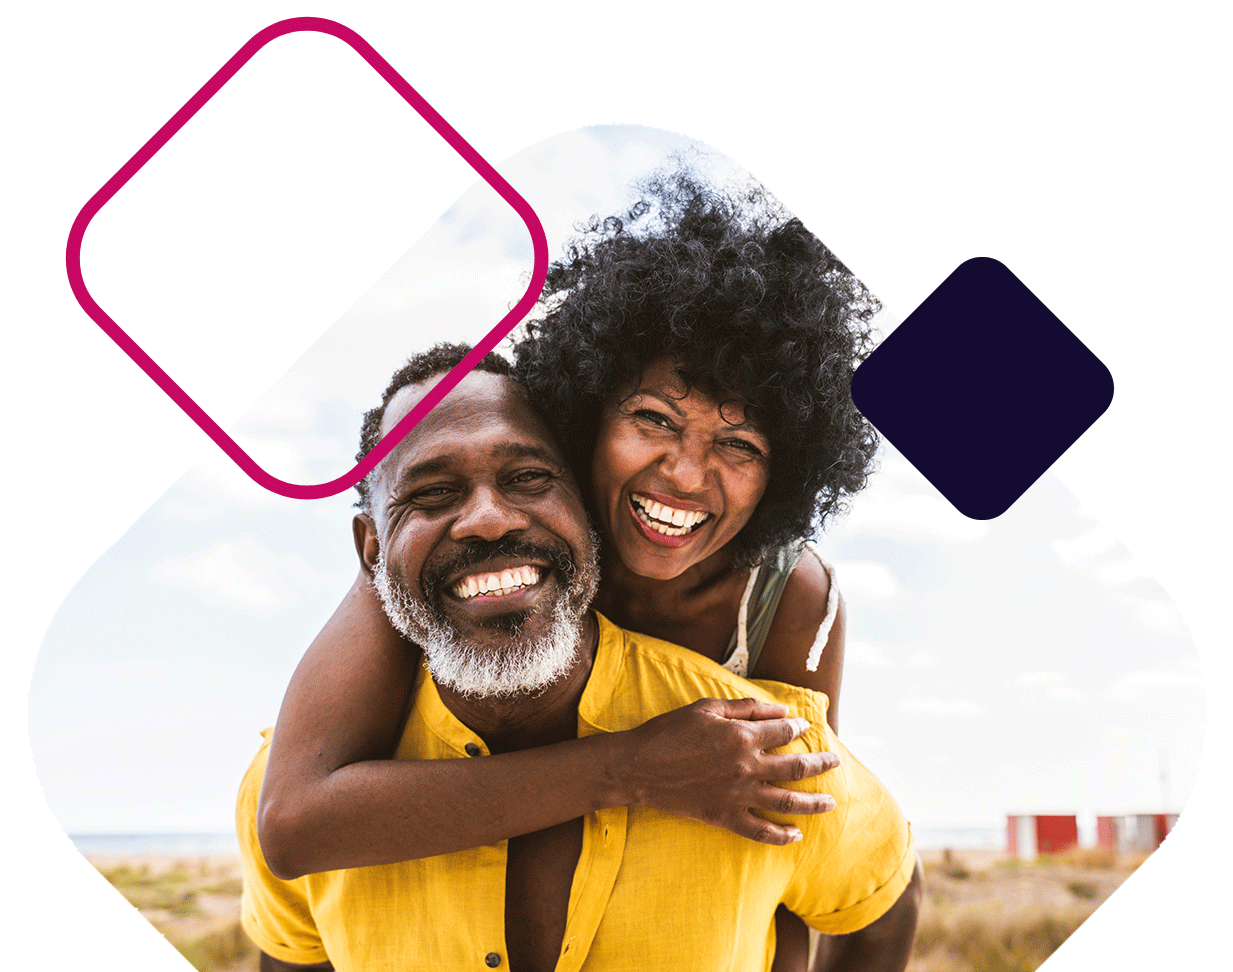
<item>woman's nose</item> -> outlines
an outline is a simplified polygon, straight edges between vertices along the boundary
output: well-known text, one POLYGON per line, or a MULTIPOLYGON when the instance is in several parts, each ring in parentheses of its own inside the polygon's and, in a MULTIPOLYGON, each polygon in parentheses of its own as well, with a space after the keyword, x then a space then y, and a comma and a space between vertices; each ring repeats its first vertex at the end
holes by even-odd
POLYGON ((700 446, 682 442, 679 446, 667 454, 661 461, 660 466, 661 474, 675 487, 683 492, 692 492, 700 490, 705 485, 706 477, 705 451, 700 446))

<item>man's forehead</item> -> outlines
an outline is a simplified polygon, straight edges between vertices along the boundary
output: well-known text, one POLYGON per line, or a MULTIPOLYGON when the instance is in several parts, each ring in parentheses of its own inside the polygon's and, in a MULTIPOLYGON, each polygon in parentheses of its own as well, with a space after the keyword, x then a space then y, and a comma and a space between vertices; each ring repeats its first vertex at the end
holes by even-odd
MULTIPOLYGON (((425 459, 427 453, 442 454, 459 451, 453 446, 464 446, 472 439, 498 437, 501 441, 493 445, 499 452, 511 452, 504 445, 517 445, 521 451, 535 450, 559 463, 564 462, 554 437, 543 420, 531 406, 521 386, 508 377, 487 372, 471 372, 409 432, 391 457, 425 459)), ((440 376, 433 376, 425 382, 403 388, 389 402, 382 423, 382 434, 388 433, 434 386, 440 376)))

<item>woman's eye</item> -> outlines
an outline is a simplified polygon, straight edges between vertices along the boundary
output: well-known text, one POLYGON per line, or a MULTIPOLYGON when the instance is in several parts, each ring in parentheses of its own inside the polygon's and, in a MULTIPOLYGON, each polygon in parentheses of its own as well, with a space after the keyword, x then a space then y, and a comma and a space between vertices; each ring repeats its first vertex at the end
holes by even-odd
POLYGON ((750 455, 760 457, 764 455, 763 450, 753 443, 747 440, 741 439, 731 439, 725 441, 723 444, 739 451, 745 452, 750 455))
POLYGON ((657 426, 664 428, 671 428, 671 423, 667 416, 655 411, 647 409, 639 409, 632 412, 635 417, 646 421, 657 426))

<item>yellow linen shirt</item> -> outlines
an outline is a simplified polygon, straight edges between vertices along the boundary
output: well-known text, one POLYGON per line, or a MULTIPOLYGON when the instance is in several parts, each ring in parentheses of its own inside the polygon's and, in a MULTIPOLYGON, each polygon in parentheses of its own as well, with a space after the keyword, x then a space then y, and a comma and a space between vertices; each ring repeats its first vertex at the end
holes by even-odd
MULTIPOLYGON (((556 972, 650 972, 687 969, 739 972, 770 969, 774 954, 774 911, 781 902, 820 932, 842 934, 862 928, 886 912, 911 880, 915 857, 908 825, 887 791, 839 742, 825 722, 826 696, 782 683, 745 681, 695 652, 616 627, 599 615, 600 635, 595 662, 579 706, 579 736, 624 730, 697 699, 754 697, 785 704, 812 727, 783 751, 836 750, 842 759, 837 770, 788 786, 833 795, 838 808, 826 814, 791 818, 804 834, 803 841, 782 847, 759 844, 725 830, 646 808, 613 808, 585 817, 583 844, 571 889, 566 929, 556 972)), ((504 938, 505 842, 398 864, 319 873, 283 882, 265 867, 256 834, 256 811, 271 731, 244 778, 236 811, 244 868, 242 926, 262 951, 283 961, 306 964, 330 960, 339 972, 447 972, 509 967, 504 938)), ((483 740, 449 713, 430 678, 420 674, 414 704, 396 755, 400 759, 465 758, 468 743, 487 753, 483 740)))

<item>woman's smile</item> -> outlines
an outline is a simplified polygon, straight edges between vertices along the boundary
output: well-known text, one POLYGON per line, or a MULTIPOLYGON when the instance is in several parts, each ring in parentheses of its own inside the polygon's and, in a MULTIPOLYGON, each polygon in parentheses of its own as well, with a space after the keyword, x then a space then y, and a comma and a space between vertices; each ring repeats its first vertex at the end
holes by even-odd
POLYGON ((766 487, 769 442, 740 404, 721 403, 687 384, 676 361, 664 357, 647 366, 633 392, 609 404, 601 421, 592 468, 592 488, 607 539, 621 563, 638 575, 665 579, 677 576, 726 545, 750 519, 766 487))
POLYGON ((712 517, 710 513, 700 510, 687 510, 660 502, 644 494, 634 493, 629 496, 629 508, 649 540, 670 547, 680 547, 690 541, 695 533, 712 517))

